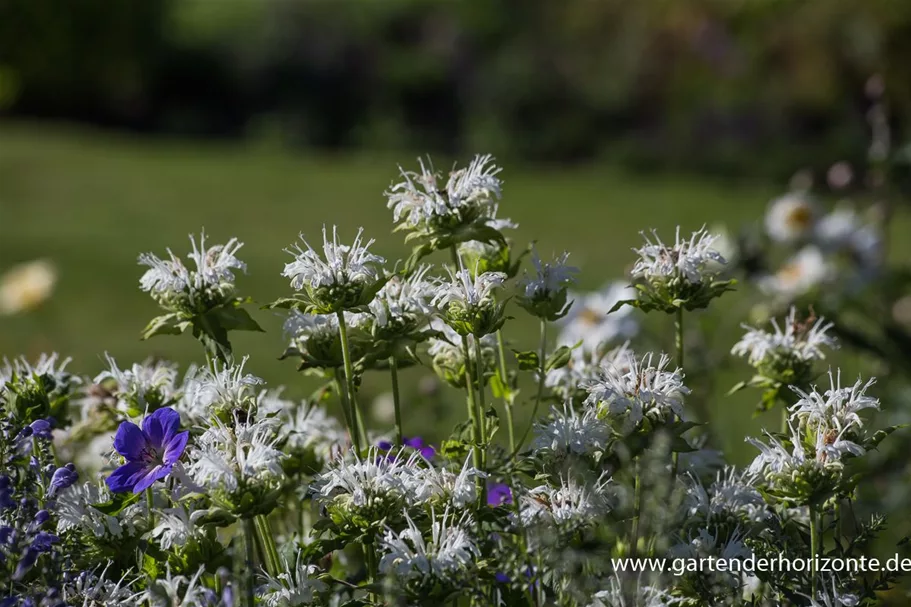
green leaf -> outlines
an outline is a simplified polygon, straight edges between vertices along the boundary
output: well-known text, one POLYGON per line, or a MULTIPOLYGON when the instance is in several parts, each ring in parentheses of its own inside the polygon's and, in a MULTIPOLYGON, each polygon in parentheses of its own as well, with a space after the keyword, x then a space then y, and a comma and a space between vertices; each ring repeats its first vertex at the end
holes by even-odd
POLYGON ((493 406, 490 406, 485 413, 485 417, 484 421, 485 427, 485 432, 487 439, 488 444, 497 432, 499 428, 499 418, 497 413, 493 406))
POLYGON ((748 387, 748 382, 744 381, 740 381, 731 388, 726 394, 726 396, 730 396, 748 387))
POLYGON ((641 307, 641 302, 636 299, 629 299, 625 300, 620 300, 609 310, 607 314, 610 314, 614 312, 627 305, 629 305, 637 308, 641 307))
POLYGON ((237 330, 246 331, 265 332, 250 315, 246 310, 238 306, 226 306, 214 309, 211 314, 226 331, 237 330))
POLYGON ((180 335, 189 325, 188 321, 183 321, 178 313, 171 313, 153 318, 143 330, 141 334, 141 339, 146 340, 157 335, 180 335))
POLYGON ((520 370, 537 370, 540 366, 538 353, 534 351, 521 351, 513 350, 520 370))
POLYGON ((104 514, 115 516, 129 506, 139 501, 140 495, 133 493, 116 493, 111 495, 111 499, 106 502, 91 505, 96 509, 104 514))
POLYGON ((297 297, 291 296, 293 297, 286 297, 280 298, 268 304, 263 305, 260 309, 300 309, 308 305, 307 302, 297 297))
POLYGON ((545 365, 545 371, 550 371, 554 369, 558 369, 566 366, 571 359, 573 348, 566 346, 561 346, 554 351, 547 359, 545 365))

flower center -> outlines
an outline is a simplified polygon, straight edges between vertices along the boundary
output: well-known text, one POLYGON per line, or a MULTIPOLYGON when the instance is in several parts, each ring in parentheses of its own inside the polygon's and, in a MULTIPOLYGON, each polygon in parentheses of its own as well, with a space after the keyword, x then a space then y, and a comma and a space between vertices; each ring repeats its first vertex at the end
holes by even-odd
POLYGON ((147 447, 140 452, 140 460, 145 464, 151 466, 158 466, 163 464, 163 453, 160 451, 152 447, 147 447))

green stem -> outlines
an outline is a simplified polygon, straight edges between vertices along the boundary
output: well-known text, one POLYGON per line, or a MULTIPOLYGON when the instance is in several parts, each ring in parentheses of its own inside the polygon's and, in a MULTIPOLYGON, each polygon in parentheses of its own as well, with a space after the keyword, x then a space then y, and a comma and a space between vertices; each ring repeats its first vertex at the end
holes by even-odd
POLYGON ((276 577, 281 573, 282 567, 274 539, 268 519, 265 515, 259 514, 254 519, 256 531, 263 552, 266 568, 268 572, 271 576, 276 577))
MULTIPOLYGON (((481 453, 479 448, 481 440, 480 420, 478 418, 475 399, 474 383, 472 375, 470 351, 467 336, 462 335, 462 347, 464 359, 466 389, 467 397, 467 412, 472 425, 472 441, 474 444, 472 451, 474 468, 482 470, 482 464, 481 453)), ((483 487, 483 482, 479 477, 477 480, 478 496, 480 497, 483 487)))
POLYGON ((403 446, 403 435, 401 413, 400 398, 398 376, 398 369, 396 357, 392 355, 389 360, 394 407, 397 446, 403 446))
MULTIPOLYGON (((683 373, 685 356, 684 351, 684 337, 683 308, 678 306, 675 317, 675 341, 677 360, 677 367, 683 373)), ((672 478, 676 478, 678 471, 679 457, 679 453, 675 451, 672 454, 672 478)), ((676 414, 673 414, 674 419, 676 422, 676 414)), ((709 422, 706 418, 703 422, 709 422)))
MULTIPOLYGON (((477 413, 479 421, 479 427, 481 442, 481 472, 486 473, 487 469, 487 459, 488 439, 486 429, 485 391, 483 358, 480 340, 480 338, 475 337, 475 352, 477 371, 478 395, 477 413)), ((481 502, 482 506, 487 503, 486 488, 486 483, 482 483, 481 502)))
POLYGON ((244 565, 243 569, 244 575, 244 607, 254 607, 255 573, 255 533, 253 520, 249 518, 245 518, 242 522, 243 530, 244 558, 244 565))
POLYGON ((150 487, 145 490, 146 498, 147 511, 149 520, 149 526, 150 532, 154 529, 155 525, 155 518, 153 508, 153 497, 152 488, 150 487))
POLYGON ((341 345, 343 356, 344 368, 346 384, 351 420, 353 426, 349 428, 354 444, 356 452, 360 457, 362 445, 360 433, 363 429, 363 421, 360 417, 356 399, 356 393, 354 385, 354 378, 353 367, 351 359, 346 324, 343 311, 340 310, 336 312, 338 321, 341 345))
POLYGON ((787 406, 783 403, 781 406, 781 433, 787 436, 789 433, 789 428, 788 424, 789 418, 789 414, 787 406))
POLYGON ((340 399, 344 420, 353 445, 356 427, 351 417, 350 405, 348 400, 347 389, 347 385, 344 379, 343 371, 336 368, 334 372, 334 383, 340 399))
MULTIPOLYGON (((506 362, 504 342, 501 329, 496 332, 498 356, 498 376, 505 389, 508 385, 508 374, 506 362)), ((507 420, 510 453, 514 453, 516 450, 515 431, 512 404, 507 398, 504 398, 504 408, 507 420)))
POLYGON ((521 449, 529 434, 534 424, 543 395, 545 381, 546 377, 545 364, 547 337, 547 322, 543 318, 540 322, 540 332, 538 381, 537 390, 531 417, 527 426, 517 446, 513 453, 513 456, 521 449))
POLYGON ((809 506, 810 524, 810 535, 811 577, 811 593, 815 600, 817 593, 817 575, 816 558, 820 548, 819 543, 819 515, 814 505, 809 506))

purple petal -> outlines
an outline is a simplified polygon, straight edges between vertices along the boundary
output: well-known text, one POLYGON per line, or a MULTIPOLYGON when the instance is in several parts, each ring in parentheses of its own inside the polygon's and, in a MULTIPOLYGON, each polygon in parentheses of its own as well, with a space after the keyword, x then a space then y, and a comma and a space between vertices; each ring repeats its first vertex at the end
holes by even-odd
POLYGON ((110 490, 115 493, 132 490, 135 485, 142 476, 147 472, 147 468, 140 462, 131 461, 118 468, 105 480, 110 490))
POLYGON ((419 449, 422 456, 426 459, 430 459, 434 457, 435 453, 434 447, 430 446, 426 446, 419 449))
POLYGON ((390 441, 382 440, 377 443, 377 447, 382 451, 388 451, 392 448, 392 444, 390 441))
POLYGON ((187 444, 189 435, 189 431, 184 431, 171 438, 165 445, 165 451, 163 459, 164 464, 172 465, 178 461, 183 453, 187 444))
POLYGON ((140 428, 131 422, 125 421, 120 424, 114 439, 114 447, 117 452, 128 460, 132 461, 141 459, 141 452, 148 447, 148 442, 146 436, 140 428))
POLYGON ((425 446, 425 442, 421 437, 417 436, 416 437, 406 438, 403 441, 404 445, 410 447, 417 449, 423 449, 425 446))
POLYGON ((140 493, 151 486, 155 482, 168 476, 174 466, 170 464, 156 466, 148 471, 136 484, 133 489, 133 493, 140 493))
POLYGON ((179 413, 170 407, 166 407, 157 410, 143 420, 143 430, 148 436, 150 442, 154 448, 160 449, 179 431, 180 419, 179 413))
POLYGON ((487 500, 488 506, 497 507, 506 504, 513 504, 513 498, 510 488, 506 484, 500 483, 490 483, 488 486, 488 491, 487 500))

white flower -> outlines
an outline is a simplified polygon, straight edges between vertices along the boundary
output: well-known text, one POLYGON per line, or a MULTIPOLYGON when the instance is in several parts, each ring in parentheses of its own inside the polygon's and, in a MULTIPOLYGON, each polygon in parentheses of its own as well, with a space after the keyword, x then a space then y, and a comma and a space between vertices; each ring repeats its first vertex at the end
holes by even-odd
POLYGON ((168 248, 169 259, 162 259, 151 253, 144 253, 139 256, 139 264, 150 267, 140 279, 140 287, 154 296, 168 298, 180 295, 188 297, 190 303, 196 303, 206 292, 228 293, 233 290, 234 270, 246 271, 246 265, 236 257, 236 253, 244 245, 235 238, 231 238, 226 244, 205 248, 205 232, 200 237, 198 246, 195 237, 190 235, 192 251, 187 257, 195 263, 195 270, 190 269, 168 248))
POLYGON ((454 520, 447 509, 440 518, 433 512, 431 516, 431 537, 427 541, 406 510, 404 514, 408 527, 404 530, 398 533, 388 527, 380 545, 381 549, 384 553, 380 561, 380 571, 406 580, 435 581, 451 581, 454 575, 464 572, 472 567, 481 554, 473 538, 468 530, 473 524, 469 513, 463 513, 458 521, 454 520))
POLYGON ((663 419, 672 414, 682 418, 684 397, 691 391, 683 384, 683 372, 679 369, 668 371, 670 360, 665 354, 660 355, 657 364, 653 364, 653 356, 650 352, 639 361, 631 360, 628 368, 609 364, 603 365, 598 379, 583 386, 589 393, 584 403, 588 406, 606 409, 612 417, 622 417, 624 431, 630 431, 641 422, 645 415, 663 419))
POLYGON ((433 501, 452 505, 459 509, 465 508, 477 502, 477 486, 476 479, 487 477, 484 473, 471 466, 472 454, 469 453, 460 471, 456 474, 444 468, 437 468, 431 465, 424 467, 415 468, 412 475, 403 479, 408 493, 413 503, 425 503, 429 501, 433 501))
POLYGON ((262 595, 263 603, 269 607, 297 607, 311 604, 317 599, 316 595, 329 589, 326 583, 316 578, 320 572, 316 566, 306 564, 299 552, 293 569, 285 562, 284 571, 273 577, 266 572, 265 576, 266 582, 262 595))
POLYGON ((75 607, 80 604, 84 607, 94 607, 98 605, 115 605, 125 607, 140 606, 145 593, 133 593, 130 589, 126 573, 117 582, 106 577, 112 562, 108 562, 98 575, 89 571, 80 572, 74 579, 63 584, 62 589, 62 598, 66 604, 75 607))
POLYGON ((149 405, 157 407, 163 406, 179 395, 176 384, 177 371, 176 364, 166 361, 156 361, 148 359, 142 363, 134 363, 130 368, 121 370, 113 357, 106 353, 105 357, 110 368, 102 372, 93 380, 96 385, 111 379, 115 384, 113 392, 117 399, 117 409, 126 413, 134 403, 139 407, 141 413, 144 413, 149 405))
POLYGON ((16 378, 21 381, 28 381, 37 376, 49 376, 57 387, 69 387, 82 382, 79 378, 66 371, 66 367, 72 360, 68 357, 61 360, 57 353, 46 354, 42 353, 36 362, 31 363, 24 357, 18 357, 11 361, 5 358, 0 366, 0 394, 7 390, 6 384, 16 378))
POLYGON ((180 575, 173 575, 168 564, 167 566, 165 575, 156 577, 149 586, 145 594, 145 599, 150 607, 206 607, 211 604, 208 590, 200 582, 200 578, 205 569, 204 565, 190 578, 180 575))
POLYGON ((306 251, 296 244, 293 249, 285 250, 296 258, 285 266, 282 275, 291 279, 291 286, 298 291, 309 285, 313 288, 339 286, 352 284, 361 285, 373 285, 383 277, 382 265, 386 261, 381 257, 367 251, 374 242, 373 238, 363 244, 362 239, 363 228, 359 229, 352 245, 338 244, 337 228, 333 225, 332 240, 328 240, 325 225, 323 231, 323 255, 318 254, 301 235, 306 251))
POLYGON ((818 208, 803 195, 798 193, 790 193, 774 200, 770 204, 765 217, 766 231, 772 240, 785 243, 791 243, 807 238, 813 231, 818 215, 818 208))
POLYGON ((284 454, 276 448, 278 419, 272 418, 243 422, 236 418, 232 428, 216 418, 213 425, 196 441, 196 446, 188 454, 192 462, 187 472, 196 484, 209 489, 231 492, 237 490, 241 483, 256 485, 280 480, 284 475, 281 464, 284 454))
POLYGON ((315 478, 313 482, 313 489, 322 503, 331 502, 339 496, 349 496, 352 504, 356 507, 366 506, 370 497, 390 497, 405 499, 409 494, 408 489, 419 461, 424 460, 417 451, 404 460, 399 454, 387 455, 379 452, 376 447, 371 447, 365 459, 360 459, 355 453, 353 461, 341 458, 334 460, 330 468, 315 478))
POLYGON ((670 548, 669 553, 673 556, 679 558, 705 558, 711 556, 724 560, 745 559, 750 557, 752 552, 743 542, 743 535, 736 529, 730 536, 723 540, 720 532, 716 528, 714 534, 705 528, 699 528, 694 536, 690 536, 686 542, 678 544, 670 548))
POLYGON ((745 440, 760 450, 760 454, 755 458, 748 469, 747 474, 761 478, 771 474, 786 476, 804 464, 812 463, 820 467, 841 465, 841 458, 848 454, 859 456, 864 454, 864 449, 859 445, 843 438, 844 430, 840 431, 824 426, 817 426, 813 451, 808 457, 801 440, 799 429, 795 428, 788 420, 791 446, 790 451, 777 439, 767 433, 768 444, 749 437, 745 440))
POLYGON ((558 345, 573 346, 580 342, 583 351, 601 354, 604 350, 612 345, 635 337, 639 330, 639 323, 635 316, 635 309, 631 306, 624 306, 610 313, 618 301, 636 299, 636 290, 623 283, 615 282, 607 285, 599 291, 583 294, 569 292, 568 298, 574 301, 567 314, 560 322, 563 327, 557 339, 558 345))
POLYGON ((220 413, 232 413, 235 409, 248 410, 255 409, 257 394, 254 388, 264 383, 262 379, 243 372, 248 358, 244 357, 239 364, 229 366, 216 362, 214 372, 207 367, 198 370, 196 374, 187 379, 182 399, 177 406, 193 420, 206 420, 220 413))
POLYGON ((296 406, 286 400, 289 406, 280 410, 279 415, 283 422, 280 431, 287 447, 296 450, 312 450, 322 461, 327 462, 337 457, 347 449, 347 433, 336 418, 329 415, 324 407, 302 403, 296 406))
POLYGON ((33 309, 50 297, 58 278, 58 272, 56 267, 51 261, 44 259, 38 259, 13 266, 0 277, 0 315, 10 315, 33 309))
POLYGON ((575 281, 574 274, 579 272, 578 268, 566 265, 569 253, 565 252, 557 257, 550 263, 545 263, 540 259, 537 249, 532 247, 532 260, 536 273, 533 278, 527 275, 520 281, 519 286, 527 299, 544 298, 554 295, 565 289, 575 281))
POLYGON ((826 584, 819 589, 815 598, 808 595, 803 594, 801 595, 811 600, 809 607, 857 607, 860 603, 860 598, 853 594, 840 592, 837 587, 834 575, 831 580, 831 589, 826 584))
POLYGON ((536 487, 520 498, 520 508, 519 517, 523 525, 528 526, 538 523, 550 523, 574 527, 585 526, 608 513, 611 508, 611 503, 606 492, 606 488, 610 481, 603 476, 588 486, 572 478, 568 479, 561 478, 561 484, 557 488, 546 485, 536 487))
POLYGON ((715 481, 707 488, 691 477, 687 484, 686 508, 688 516, 699 516, 708 521, 718 517, 732 516, 752 522, 760 522, 770 515, 761 494, 751 484, 751 478, 732 467, 729 467, 717 473, 715 481))
POLYGON ((678 225, 676 232, 675 244, 669 247, 662 242, 654 230, 651 232, 654 242, 642 233, 647 243, 642 247, 633 250, 640 256, 631 272, 632 276, 653 280, 673 279, 680 277, 693 284, 699 284, 706 280, 711 280, 718 271, 718 266, 726 263, 725 259, 712 246, 718 237, 707 233, 704 227, 692 234, 689 240, 680 238, 680 229, 678 225))
POLYGON ((580 392, 585 392, 581 387, 597 379, 600 373, 601 365, 610 365, 628 369, 635 355, 629 348, 629 341, 603 355, 596 354, 581 347, 574 348, 567 364, 562 367, 552 369, 546 372, 545 385, 554 394, 564 401, 574 400, 580 392))
MULTIPOLYGON (((290 309, 283 325, 283 331, 290 344, 303 352, 311 351, 311 345, 315 350, 321 344, 340 342, 338 317, 334 314, 306 314, 295 309, 290 309)), ((349 330, 362 329, 366 330, 371 322, 371 316, 363 313, 356 313, 345 311, 344 315, 346 326, 349 330)))
POLYGON ((178 506, 157 511, 158 523, 152 531, 152 536, 158 539, 162 548, 168 550, 174 547, 182 547, 191 539, 199 535, 204 535, 204 530, 196 525, 200 517, 207 513, 204 509, 191 512, 183 506, 178 506))
POLYGON ((611 577, 608 583, 608 588, 595 593, 588 607, 671 607, 679 605, 685 602, 685 598, 674 598, 665 591, 653 586, 641 585, 636 579, 636 585, 631 594, 628 586, 618 577, 611 577))
POLYGON ((406 171, 400 167, 402 182, 392 185, 386 193, 388 200, 388 207, 393 210, 394 222, 413 228, 459 213, 465 207, 494 207, 501 194, 501 182, 497 176, 501 169, 494 164, 492 156, 477 155, 466 169, 453 170, 450 174, 445 189, 441 190, 437 182, 440 177, 428 160, 428 166, 419 158, 420 173, 406 171))
POLYGON ((532 446, 535 450, 549 450, 556 453, 582 455, 604 450, 610 434, 609 426, 598 418, 596 408, 587 408, 580 416, 570 404, 564 404, 562 410, 552 407, 551 419, 536 424, 536 436, 532 446))
POLYGON ((792 416, 811 424, 834 428, 840 432, 855 426, 862 427, 863 423, 857 412, 867 409, 879 410, 879 400, 866 394, 867 390, 875 383, 875 379, 871 379, 864 383, 859 379, 850 387, 841 387, 841 370, 835 375, 829 370, 830 388, 821 394, 815 387, 808 393, 796 387, 791 387, 800 397, 799 401, 790 408, 792 416))
POLYGON ((790 301, 810 291, 829 279, 832 274, 832 269, 820 250, 811 244, 802 249, 793 257, 780 267, 775 274, 762 277, 759 281, 759 287, 765 292, 785 301, 790 301))
POLYGON ((755 366, 766 361, 771 357, 793 359, 802 362, 808 362, 825 359, 823 348, 835 349, 839 346, 834 338, 826 333, 835 325, 820 318, 812 325, 798 321, 796 315, 796 308, 791 307, 789 314, 781 326, 775 318, 771 320, 774 333, 744 325, 747 332, 732 349, 731 353, 738 356, 746 356, 750 364, 755 366))
POLYGON ((425 278, 430 266, 422 266, 406 278, 394 277, 387 282, 368 306, 375 319, 378 326, 386 327, 394 323, 411 325, 418 324, 426 324, 434 310, 428 301, 434 296, 435 285, 425 278))
POLYGON ((444 309, 452 303, 471 308, 485 307, 493 304, 494 300, 492 296, 494 290, 502 286, 507 277, 503 272, 486 272, 473 276, 469 270, 462 268, 456 271, 447 265, 446 269, 450 276, 450 282, 439 281, 437 285, 437 291, 430 303, 438 308, 444 309))
POLYGON ((118 517, 108 515, 95 508, 94 505, 107 502, 110 498, 110 494, 105 484, 101 483, 86 482, 81 484, 75 484, 58 494, 56 510, 58 515, 57 531, 62 534, 70 530, 75 530, 91 534, 96 537, 106 537, 120 538, 124 536, 131 536, 135 530, 128 520, 121 521, 118 517))

